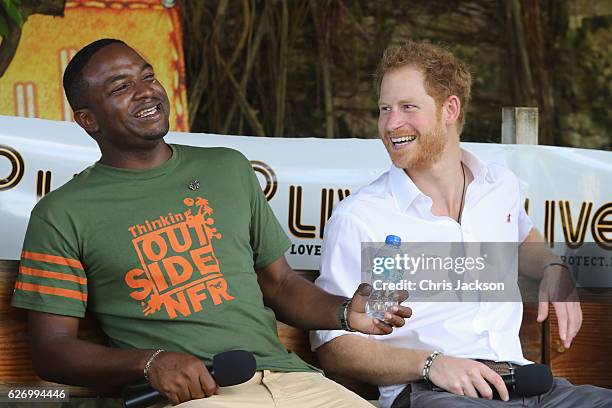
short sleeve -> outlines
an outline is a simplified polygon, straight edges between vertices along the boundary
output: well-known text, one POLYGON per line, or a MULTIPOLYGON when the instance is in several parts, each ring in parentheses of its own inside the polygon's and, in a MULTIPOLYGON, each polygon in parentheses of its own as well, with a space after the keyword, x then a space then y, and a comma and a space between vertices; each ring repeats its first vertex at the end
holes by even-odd
MULTIPOLYGON (((325 228, 320 271, 320 275, 315 282, 316 285, 333 294, 351 297, 361 282, 361 243, 374 241, 373 236, 364 224, 351 215, 345 214, 335 214, 328 222, 325 228)), ((310 338, 312 351, 335 338, 349 333, 342 330, 318 330, 311 332, 310 338)), ((349 334, 355 335, 368 336, 353 332, 349 334)))
POLYGON ((78 317, 83 317, 87 306, 87 278, 82 264, 74 248, 76 243, 70 241, 67 236, 49 222, 32 212, 28 226, 22 252, 20 265, 12 299, 12 306, 43 312, 78 317))
POLYGON ((273 212, 260 186, 256 176, 249 163, 248 171, 249 173, 249 187, 251 199, 251 211, 250 242, 253 253, 253 260, 255 269, 263 268, 277 259, 285 253, 291 245, 290 241, 273 212))
POLYGON ((526 195, 524 190, 519 180, 518 185, 519 191, 518 210, 519 214, 518 219, 519 243, 524 242, 533 227, 533 223, 527 213, 525 209, 525 205, 526 195))

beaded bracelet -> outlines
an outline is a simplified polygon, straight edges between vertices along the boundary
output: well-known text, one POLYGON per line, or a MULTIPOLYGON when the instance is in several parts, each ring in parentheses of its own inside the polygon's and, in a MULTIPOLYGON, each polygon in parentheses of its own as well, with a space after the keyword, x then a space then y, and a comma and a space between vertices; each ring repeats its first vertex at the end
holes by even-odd
POLYGON ((355 332, 357 330, 352 329, 349 324, 348 321, 348 308, 350 307, 351 299, 348 298, 341 304, 338 315, 340 321, 341 327, 341 329, 347 331, 351 332, 355 332))

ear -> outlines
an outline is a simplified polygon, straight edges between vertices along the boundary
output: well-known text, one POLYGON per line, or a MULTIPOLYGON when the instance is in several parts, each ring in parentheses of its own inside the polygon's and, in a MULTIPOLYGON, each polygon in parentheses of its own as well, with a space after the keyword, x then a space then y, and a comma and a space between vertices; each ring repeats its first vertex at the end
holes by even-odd
POLYGON ((444 116, 445 114, 444 120, 446 125, 449 126, 457 123, 458 121, 461 109, 461 103, 459 99, 456 95, 452 95, 448 97, 443 106, 444 116))
POLYGON ((96 134, 99 130, 99 126, 95 117, 91 111, 87 108, 83 108, 78 110, 74 112, 74 116, 75 120, 86 132, 90 134, 96 134))

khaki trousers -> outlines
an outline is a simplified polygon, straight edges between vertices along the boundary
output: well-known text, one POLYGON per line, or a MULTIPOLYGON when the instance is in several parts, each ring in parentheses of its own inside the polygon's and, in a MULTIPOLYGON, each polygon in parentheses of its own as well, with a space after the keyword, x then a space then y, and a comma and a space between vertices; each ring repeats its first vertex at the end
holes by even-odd
MULTIPOLYGON (((313 372, 277 372, 265 370, 257 372, 248 382, 239 385, 220 388, 219 394, 207 398, 185 402, 176 406, 178 408, 312 408, 318 407, 341 408, 372 408, 371 404, 357 395, 319 373, 313 372)), ((170 408, 172 406, 160 404, 156 407, 170 408)))

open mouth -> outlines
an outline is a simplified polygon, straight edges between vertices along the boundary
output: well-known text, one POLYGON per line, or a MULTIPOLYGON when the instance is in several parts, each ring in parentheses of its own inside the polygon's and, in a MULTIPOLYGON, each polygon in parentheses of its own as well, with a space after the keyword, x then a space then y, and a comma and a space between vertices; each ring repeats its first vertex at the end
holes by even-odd
POLYGON ((137 118, 145 118, 150 117, 161 111, 161 104, 160 104, 155 105, 155 106, 140 110, 140 111, 136 112, 134 116, 137 118))
POLYGON ((391 141, 393 146, 397 148, 407 145, 412 142, 416 139, 416 135, 412 135, 410 136, 394 137, 390 138, 390 142, 391 141))

